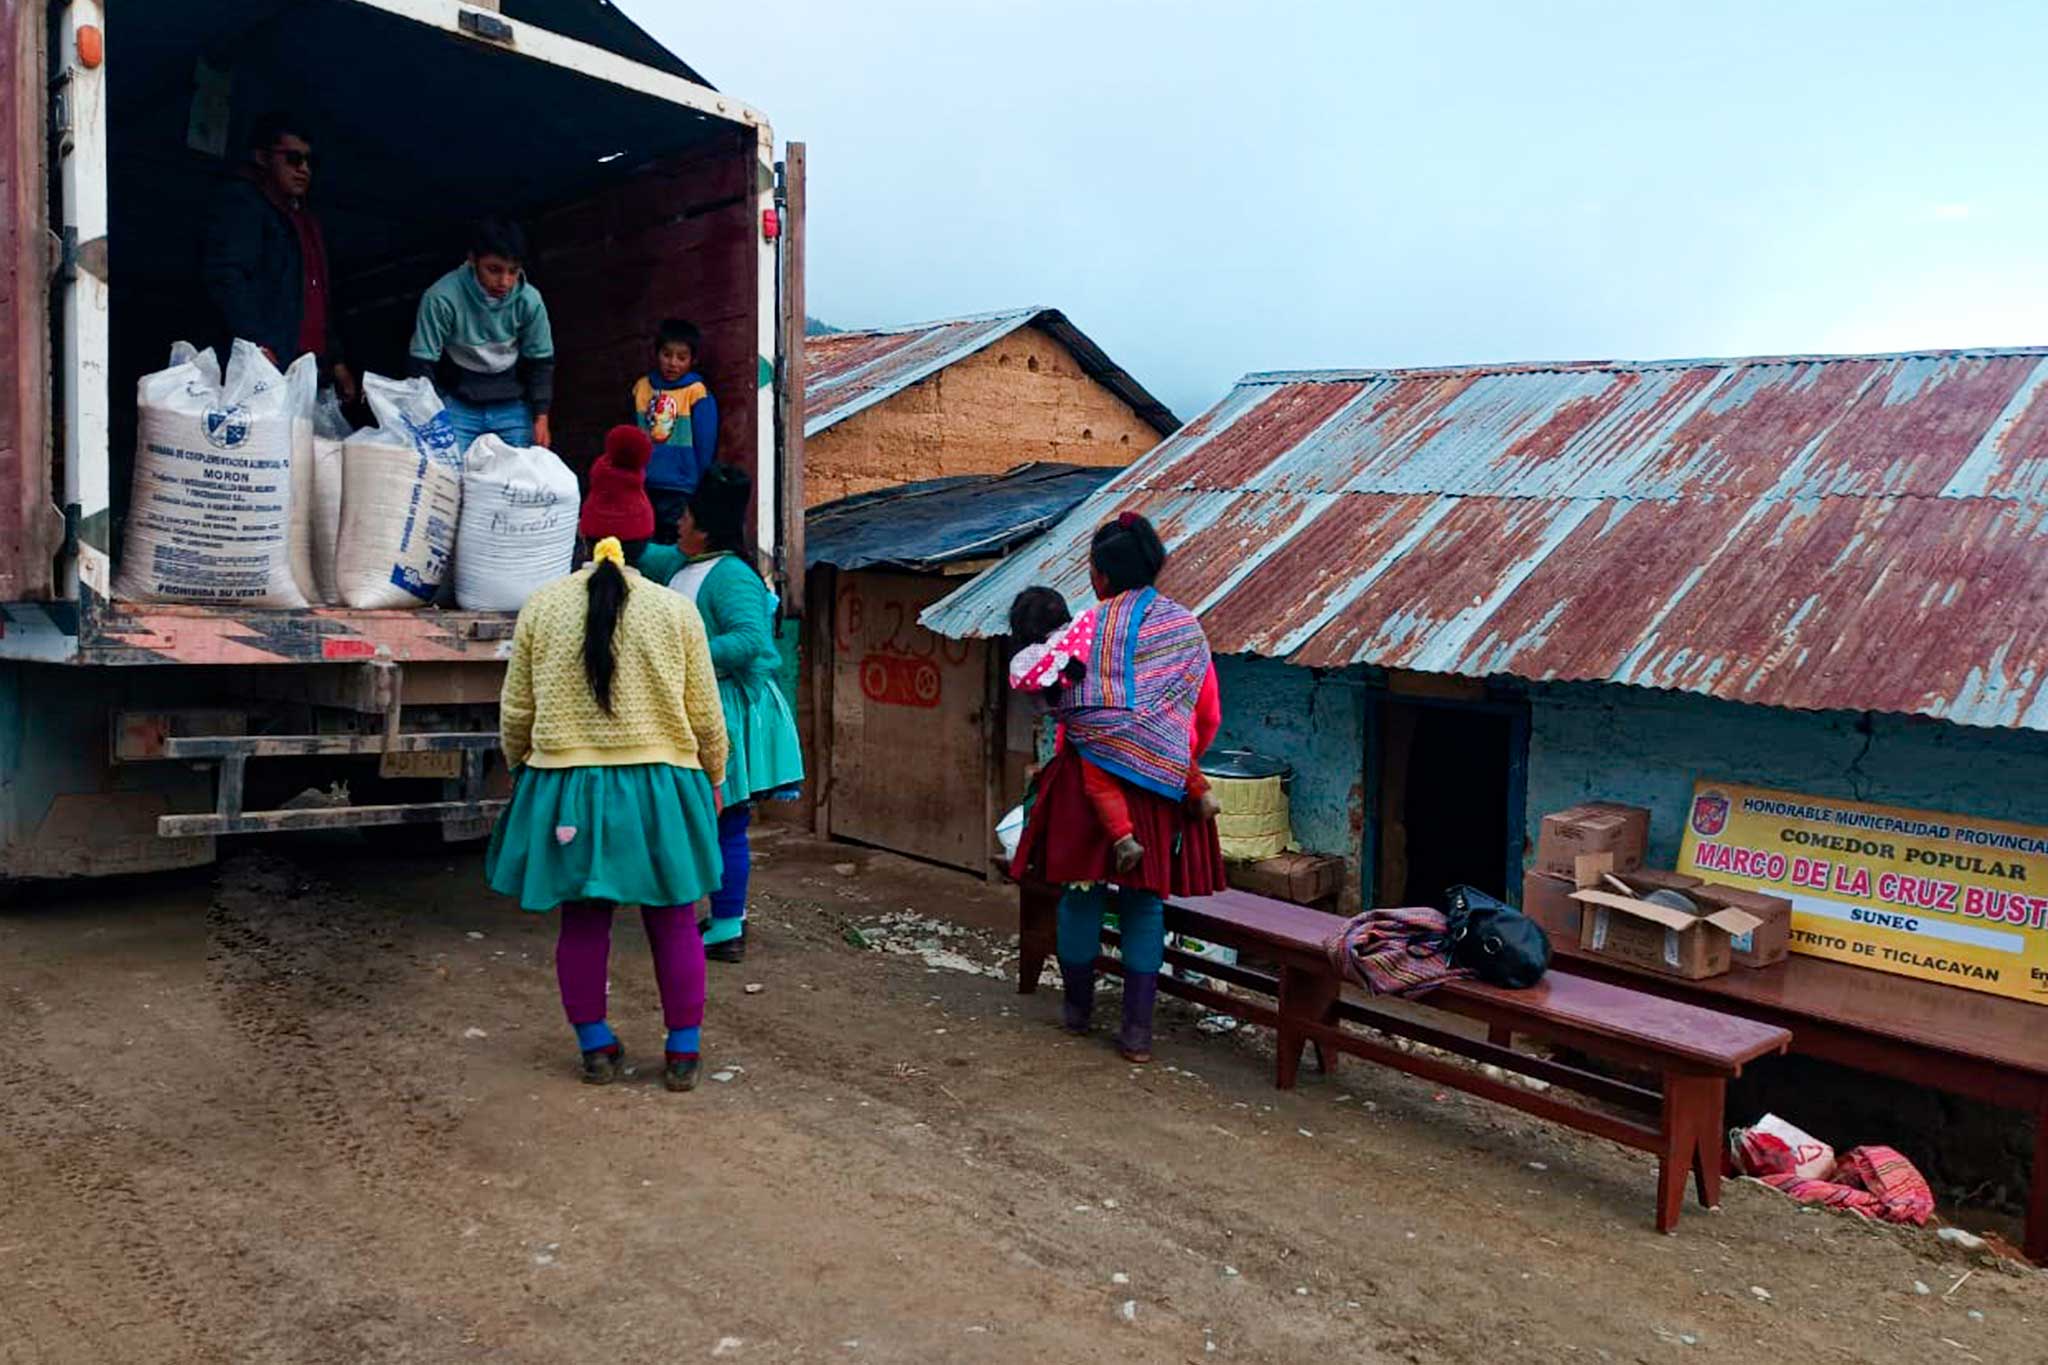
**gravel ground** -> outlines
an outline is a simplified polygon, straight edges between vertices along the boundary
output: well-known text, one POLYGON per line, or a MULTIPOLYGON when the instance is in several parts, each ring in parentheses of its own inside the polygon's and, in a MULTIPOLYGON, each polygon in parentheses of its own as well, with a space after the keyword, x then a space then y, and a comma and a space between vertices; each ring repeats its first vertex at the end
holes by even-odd
MULTIPOLYGON (((1262 1036, 1204 1034, 1178 1006, 1163 1009, 1158 1064, 1141 1070, 1056 1029, 1057 993, 1018 997, 1008 979, 1013 905, 997 888, 881 855, 819 845, 766 831, 749 962, 714 968, 704 1087, 673 1097, 650 1065, 607 1091, 580 1086, 553 988, 550 924, 487 895, 473 854, 392 861, 346 842, 255 845, 206 875, 40 895, 0 916, 0 1361, 1081 1361, 2043 1361, 2044 1277, 1912 1234, 1799 1210, 1757 1185, 1734 1184, 1718 1214, 1691 1208, 1674 1237, 1649 1228, 1653 1168, 1645 1158, 1358 1062, 1278 1094, 1262 1036)), ((643 938, 623 916, 615 940, 613 1022, 641 1059, 658 1055, 659 1021, 643 938)))

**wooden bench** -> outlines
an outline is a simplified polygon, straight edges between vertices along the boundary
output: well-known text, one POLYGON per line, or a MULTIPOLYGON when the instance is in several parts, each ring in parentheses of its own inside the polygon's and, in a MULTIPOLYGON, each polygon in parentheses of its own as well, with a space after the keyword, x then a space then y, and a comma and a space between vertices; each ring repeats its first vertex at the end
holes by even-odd
POLYGON ((1556 944, 1557 962, 1575 974, 1619 982, 1672 999, 1782 1027, 1791 1033, 1790 1051, 2028 1114, 2033 1127, 2033 1160, 2023 1248, 2036 1263, 2048 1264, 2048 1007, 1801 955, 1764 970, 1737 969, 1723 976, 1696 981, 1640 976, 1582 953, 1574 944, 1556 944))
MULTIPOLYGON (((1725 1153, 1725 1084, 1751 1060, 1787 1049, 1788 1030, 1556 970, 1530 990, 1510 991, 1468 981, 1448 983, 1417 999, 1420 1004, 1483 1022, 1490 1034, 1481 1041, 1346 996, 1324 946, 1343 919, 1323 912, 1238 891, 1168 903, 1166 928, 1277 963, 1277 975, 1168 950, 1169 964, 1270 996, 1271 1006, 1161 973, 1160 989, 1278 1032, 1277 1087, 1293 1088, 1305 1046, 1315 1045, 1319 1068, 1328 1072, 1337 1053, 1353 1054, 1657 1156, 1659 1165, 1655 1226, 1666 1233, 1677 1225, 1689 1170, 1702 1206, 1717 1207, 1725 1153), (1440 1057, 1410 1052, 1342 1026, 1357 1024, 1546 1082, 1637 1115, 1626 1117, 1511 1084, 1440 1057), (1661 1092, 1514 1050, 1508 1044, 1518 1031, 1663 1079, 1661 1092)), ((1055 948, 1057 891, 1028 885, 1020 888, 1020 992, 1031 993, 1055 948)), ((1115 959, 1100 957, 1098 971, 1121 972, 1115 959)))

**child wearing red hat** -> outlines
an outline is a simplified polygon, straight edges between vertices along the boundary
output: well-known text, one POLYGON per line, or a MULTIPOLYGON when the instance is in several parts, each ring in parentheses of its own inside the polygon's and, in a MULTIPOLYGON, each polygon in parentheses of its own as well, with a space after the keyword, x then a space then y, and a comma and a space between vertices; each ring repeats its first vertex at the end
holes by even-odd
POLYGON ((653 537, 655 526, 654 510, 645 488, 645 478, 652 451, 651 437, 637 426, 619 425, 608 431, 603 452, 590 466, 578 527, 579 536, 589 545, 608 536, 621 541, 629 563, 636 562, 645 543, 653 537))

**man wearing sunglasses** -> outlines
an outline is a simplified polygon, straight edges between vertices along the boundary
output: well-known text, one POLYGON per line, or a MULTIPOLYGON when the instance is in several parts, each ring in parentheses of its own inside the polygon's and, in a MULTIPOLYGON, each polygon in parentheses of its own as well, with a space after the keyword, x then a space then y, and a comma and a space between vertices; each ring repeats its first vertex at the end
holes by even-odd
POLYGON ((356 397, 355 377, 343 361, 334 324, 328 255, 322 227, 306 202, 314 171, 313 149, 301 123, 288 114, 272 113, 258 119, 250 132, 248 161, 220 192, 206 235, 202 271, 207 293, 218 315, 223 360, 227 343, 238 337, 256 343, 281 369, 306 352, 317 354, 323 376, 331 380, 344 402, 356 397))

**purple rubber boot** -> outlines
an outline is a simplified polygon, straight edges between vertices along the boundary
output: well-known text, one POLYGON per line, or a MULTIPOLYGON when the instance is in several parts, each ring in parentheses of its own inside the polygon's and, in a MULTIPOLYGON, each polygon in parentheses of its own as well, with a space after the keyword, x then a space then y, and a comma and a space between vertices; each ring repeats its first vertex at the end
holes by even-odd
POLYGON ((1124 978, 1122 1026, 1118 1041, 1119 1051, 1126 1060, 1135 1063, 1149 1063, 1152 1059, 1153 1017, 1157 991, 1158 974, 1130 972, 1124 978))
POLYGON ((1076 1034, 1085 1034, 1091 1029, 1095 987, 1095 976, 1092 963, 1085 967, 1073 968, 1062 962, 1061 973, 1064 989, 1063 1024, 1067 1030, 1076 1034))

